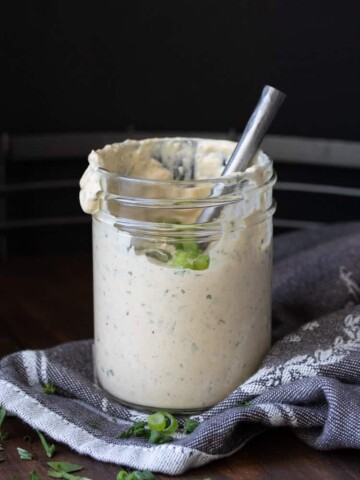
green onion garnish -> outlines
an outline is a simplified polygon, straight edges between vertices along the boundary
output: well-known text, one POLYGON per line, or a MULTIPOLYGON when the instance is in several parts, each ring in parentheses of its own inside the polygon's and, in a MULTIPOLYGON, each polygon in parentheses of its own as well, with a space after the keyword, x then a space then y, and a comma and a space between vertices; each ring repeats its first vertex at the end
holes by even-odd
POLYGON ((154 430, 162 433, 166 435, 170 435, 175 432, 178 428, 178 423, 174 416, 167 412, 158 412, 149 416, 147 420, 148 425, 150 430, 154 430))
POLYGON ((129 473, 124 470, 120 470, 122 471, 119 471, 116 477, 116 480, 155 480, 156 478, 152 472, 148 471, 134 471, 130 473, 129 473))
POLYGON ((189 419, 185 421, 184 426, 184 431, 186 434, 190 434, 191 433, 198 427, 199 423, 198 421, 191 419, 189 419))
POLYGON ((147 420, 148 425, 151 430, 162 431, 166 428, 166 420, 165 415, 159 412, 150 415, 147 420))
POLYGON ((45 384, 43 388, 44 392, 44 393, 49 394, 54 394, 56 392, 56 388, 54 384, 50 382, 50 383, 45 384))
POLYGON ((172 262, 172 266, 179 268, 189 269, 196 270, 204 270, 208 268, 210 263, 210 259, 209 255, 202 253, 200 249, 198 244, 194 242, 185 242, 176 244, 176 251, 173 257, 172 262))
POLYGON ((32 453, 26 450, 19 447, 17 447, 17 450, 21 460, 32 460, 33 456, 32 453))
POLYGON ((48 457, 51 458, 54 454, 56 450, 56 448, 54 444, 50 445, 47 442, 44 436, 41 432, 37 431, 39 437, 42 445, 48 457))

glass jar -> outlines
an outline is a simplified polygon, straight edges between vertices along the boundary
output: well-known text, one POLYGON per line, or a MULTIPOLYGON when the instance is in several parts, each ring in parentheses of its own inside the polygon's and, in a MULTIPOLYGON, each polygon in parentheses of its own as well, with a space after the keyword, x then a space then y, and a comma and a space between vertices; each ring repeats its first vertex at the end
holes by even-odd
POLYGON ((125 163, 133 161, 139 151, 134 145, 142 142, 118 144, 116 166, 107 164, 100 150, 101 161, 90 161, 90 174, 98 183, 95 199, 96 207, 92 209, 93 221, 94 313, 95 320, 94 357, 97 379, 101 387, 121 402, 139 409, 191 413, 210 407, 223 399, 245 380, 254 373, 270 346, 271 314, 272 215, 274 211, 272 191, 275 180, 271 160, 259 151, 252 167, 245 172, 225 177, 193 179, 194 171, 206 176, 206 165, 216 164, 220 172, 235 143, 192 139, 151 139, 147 155, 171 172, 172 179, 157 180, 131 177, 125 163), (179 146, 163 154, 166 144, 179 146), (190 156, 185 151, 190 141, 192 147, 190 156), (209 149, 199 148, 205 142, 209 149))

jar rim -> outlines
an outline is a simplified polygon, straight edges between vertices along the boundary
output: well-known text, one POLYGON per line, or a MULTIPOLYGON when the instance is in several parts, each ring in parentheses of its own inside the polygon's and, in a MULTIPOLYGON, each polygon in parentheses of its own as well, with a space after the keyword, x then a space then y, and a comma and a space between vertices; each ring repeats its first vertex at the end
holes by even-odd
MULTIPOLYGON (((267 170, 272 173, 273 163, 270 157, 263 151, 259 149, 254 156, 259 159, 260 164, 248 167, 246 171, 238 172, 223 176, 221 174, 215 176, 197 179, 188 179, 184 180, 176 179, 152 179, 129 175, 121 174, 110 170, 100 164, 96 165, 98 158, 106 158, 107 151, 116 148, 126 149, 127 146, 137 146, 137 148, 149 144, 155 146, 159 144, 179 142, 185 144, 189 142, 195 142, 198 144, 218 144, 220 150, 221 144, 227 150, 226 154, 228 159, 236 145, 236 142, 224 139, 217 139, 194 137, 155 137, 139 140, 126 140, 122 142, 107 145, 101 149, 93 150, 89 156, 89 162, 93 170, 112 179, 116 179, 119 181, 131 182, 138 185, 142 184, 150 186, 161 185, 186 187, 186 186, 207 184, 212 183, 221 183, 225 186, 230 186, 243 182, 250 181, 255 167, 263 171, 267 170), (93 163, 90 159, 94 159, 93 163)), ((271 176, 265 177, 265 181, 260 186, 271 176)))
MULTIPOLYGON (((81 191, 80 199, 84 212, 93 214, 99 207, 100 203, 109 201, 133 207, 156 208, 203 208, 234 203, 262 193, 272 187, 276 181, 276 174, 273 169, 273 163, 270 157, 263 152, 259 150, 252 165, 242 172, 235 172, 229 175, 204 178, 205 169, 199 174, 203 177, 197 179, 151 178, 143 178, 118 173, 121 165, 111 163, 113 158, 121 158, 122 151, 128 144, 130 155, 145 145, 145 150, 139 154, 152 156, 156 159, 156 142, 185 142, 190 140, 200 142, 191 152, 179 148, 177 152, 178 156, 195 162, 203 156, 212 155, 212 151, 218 152, 228 158, 235 143, 224 140, 176 138, 147 139, 140 142, 129 140, 125 142, 109 145, 100 150, 91 152, 89 159, 89 166, 80 182, 81 191), (218 151, 215 143, 219 142, 218 151)), ((216 174, 221 166, 216 156, 216 174)), ((193 174, 192 167, 186 164, 187 172, 193 174)), ((165 166, 169 152, 168 150, 165 154, 165 166)))

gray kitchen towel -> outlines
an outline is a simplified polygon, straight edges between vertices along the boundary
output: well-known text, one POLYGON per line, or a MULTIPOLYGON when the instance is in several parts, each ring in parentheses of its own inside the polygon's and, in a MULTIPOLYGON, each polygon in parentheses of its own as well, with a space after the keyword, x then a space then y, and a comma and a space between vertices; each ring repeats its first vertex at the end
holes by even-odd
POLYGON ((118 436, 134 422, 145 419, 146 415, 118 404, 94 384, 92 358, 92 344, 90 340, 65 344, 42 351, 23 351, 7 356, 0 361, 0 404, 8 411, 55 440, 66 444, 81 454, 86 454, 98 460, 170 474, 179 474, 189 469, 231 454, 239 449, 255 435, 269 427, 288 426, 305 442, 317 449, 360 448, 360 223, 326 226, 318 231, 290 233, 276 238, 274 254, 273 303, 274 345, 257 372, 223 401, 214 407, 195 417, 201 423, 190 435, 178 434, 172 443, 152 445, 144 438, 119 439, 118 436), (51 395, 44 393, 43 386, 53 382, 57 392, 51 395))

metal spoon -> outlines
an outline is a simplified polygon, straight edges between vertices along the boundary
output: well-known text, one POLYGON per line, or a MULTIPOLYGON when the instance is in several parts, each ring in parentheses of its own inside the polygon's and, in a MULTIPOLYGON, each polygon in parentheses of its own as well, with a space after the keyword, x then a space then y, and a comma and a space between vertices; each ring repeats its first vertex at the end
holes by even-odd
MULTIPOLYGON (((286 95, 273 87, 266 85, 263 90, 260 98, 235 148, 222 173, 222 176, 235 172, 245 171, 259 147, 268 129, 281 105, 285 99, 286 95)), ((203 211, 197 220, 197 223, 206 223, 211 221, 216 214, 217 208, 211 208, 203 211)), ((215 195, 220 195, 224 189, 223 184, 214 189, 215 195)))

